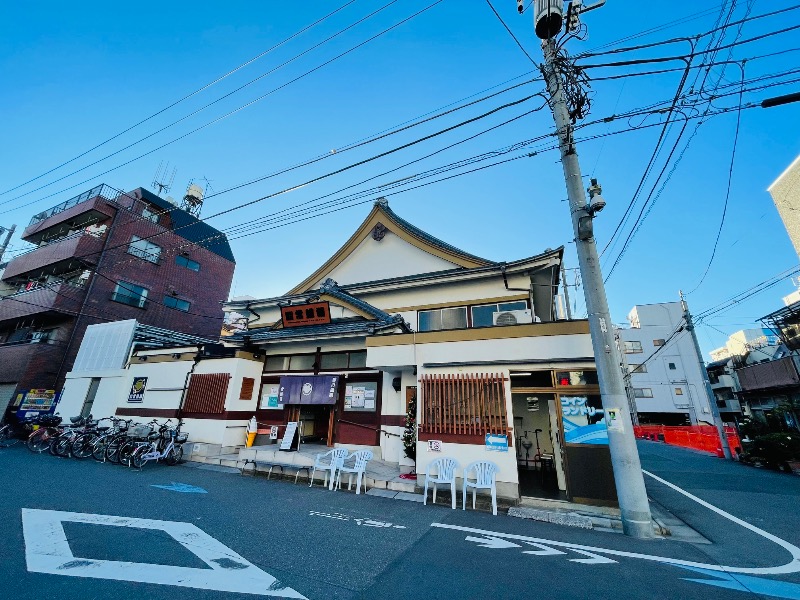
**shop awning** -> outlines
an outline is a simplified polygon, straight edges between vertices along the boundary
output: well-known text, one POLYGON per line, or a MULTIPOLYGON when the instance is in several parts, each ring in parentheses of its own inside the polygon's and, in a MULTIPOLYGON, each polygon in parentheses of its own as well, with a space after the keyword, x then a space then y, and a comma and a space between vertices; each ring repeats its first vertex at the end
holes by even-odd
POLYGON ((280 378, 279 399, 279 404, 297 404, 332 405, 336 403, 338 396, 338 386, 339 376, 318 375, 320 376, 306 375, 308 376, 288 376, 280 378))

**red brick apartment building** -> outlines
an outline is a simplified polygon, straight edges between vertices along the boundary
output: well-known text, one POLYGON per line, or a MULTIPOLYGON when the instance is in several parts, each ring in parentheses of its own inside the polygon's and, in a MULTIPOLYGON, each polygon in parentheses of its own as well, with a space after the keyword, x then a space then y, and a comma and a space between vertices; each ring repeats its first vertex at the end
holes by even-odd
POLYGON ((31 389, 60 389, 73 364, 87 325, 109 321, 135 319, 140 323, 214 340, 219 338, 223 320, 222 302, 227 299, 236 262, 225 234, 142 187, 126 193, 103 184, 34 216, 20 237, 34 247, 10 260, 0 272, 0 414, 18 393, 31 389))

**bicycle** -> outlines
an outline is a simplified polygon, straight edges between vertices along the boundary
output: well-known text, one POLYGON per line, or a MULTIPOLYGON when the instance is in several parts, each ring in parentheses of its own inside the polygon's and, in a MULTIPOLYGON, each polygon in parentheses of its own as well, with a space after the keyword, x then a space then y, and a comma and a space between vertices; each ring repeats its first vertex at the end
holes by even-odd
POLYGON ((55 419, 60 423, 60 417, 53 415, 38 415, 29 419, 9 419, 0 429, 0 448, 6 448, 16 444, 26 437, 26 432, 32 431, 40 423, 48 423, 55 419))
POLYGON ((61 429, 59 427, 62 421, 61 417, 56 414, 54 415, 45 415, 39 418, 37 424, 39 427, 32 432, 26 441, 26 445, 29 450, 36 453, 40 453, 49 448, 50 443, 52 438, 60 433, 61 429))
POLYGON ((116 451, 116 460, 111 461, 126 466, 130 466, 130 459, 133 453, 140 444, 145 444, 149 440, 150 436, 157 435, 153 431, 153 426, 158 424, 156 419, 153 420, 144 425, 140 424, 130 429, 128 435, 124 440, 120 440, 119 445, 116 451))
POLYGON ((66 426, 62 426, 59 433, 51 439, 49 447, 49 452, 55 456, 67 457, 71 449, 72 442, 79 434, 84 432, 86 427, 91 424, 92 414, 87 417, 70 417, 70 424, 66 426))
POLYGON ((110 443, 114 440, 125 436, 132 421, 131 419, 127 420, 117 419, 112 417, 112 427, 94 440, 92 444, 92 457, 99 462, 106 462, 106 451, 110 443))
POLYGON ((182 426, 181 422, 174 428, 170 429, 167 425, 169 421, 160 427, 158 437, 150 439, 147 443, 138 445, 131 456, 130 465, 140 469, 148 461, 155 460, 156 462, 163 458, 170 467, 179 463, 183 456, 183 445, 188 439, 188 434, 182 434, 180 430, 182 426))
POLYGON ((79 435, 72 441, 70 451, 72 456, 79 459, 86 458, 93 454, 93 444, 100 436, 110 429, 110 427, 101 427, 100 423, 104 421, 114 421, 113 417, 109 417, 99 419, 83 433, 79 435))

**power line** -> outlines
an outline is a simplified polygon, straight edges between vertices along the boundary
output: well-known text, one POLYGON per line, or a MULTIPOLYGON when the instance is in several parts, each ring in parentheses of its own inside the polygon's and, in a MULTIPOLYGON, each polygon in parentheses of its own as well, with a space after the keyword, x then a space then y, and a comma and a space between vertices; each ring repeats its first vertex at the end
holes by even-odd
POLYGON ((263 57, 321 23, 355 2, 357 0, 350 0, 344 4, 308 25, 264 51, 210 82, 185 95, 172 103, 92 147, 87 150, 47 171, 13 187, 0 192, 1 196, 39 179, 82 157, 129 132, 139 126, 209 88, 263 57))
POLYGON ((525 55, 532 64, 537 64, 523 46, 519 40, 509 27, 501 16, 497 11, 491 2, 491 0, 486 0, 488 5, 496 17, 508 33, 519 48, 525 55))
MULTIPOLYGON (((445 0, 436 0, 424 8, 341 53, 262 95, 239 107, 155 148, 82 181, 40 198, 35 201, 16 208, 0 212, 2 214, 27 206, 89 182, 97 178, 141 159, 229 117, 254 104, 274 93, 294 83, 334 62, 402 25, 444 1, 445 0)), ((32 192, 28 192, 12 199, 0 202, 1 205, 25 196, 32 192)))

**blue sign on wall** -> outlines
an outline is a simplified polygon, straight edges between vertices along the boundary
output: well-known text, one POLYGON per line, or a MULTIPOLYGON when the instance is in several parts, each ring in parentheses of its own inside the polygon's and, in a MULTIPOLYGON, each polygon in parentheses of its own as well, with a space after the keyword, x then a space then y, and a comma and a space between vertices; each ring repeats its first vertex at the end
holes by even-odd
POLYGON ((492 451, 507 452, 508 450, 508 439, 507 435, 486 433, 485 438, 486 450, 492 451))

